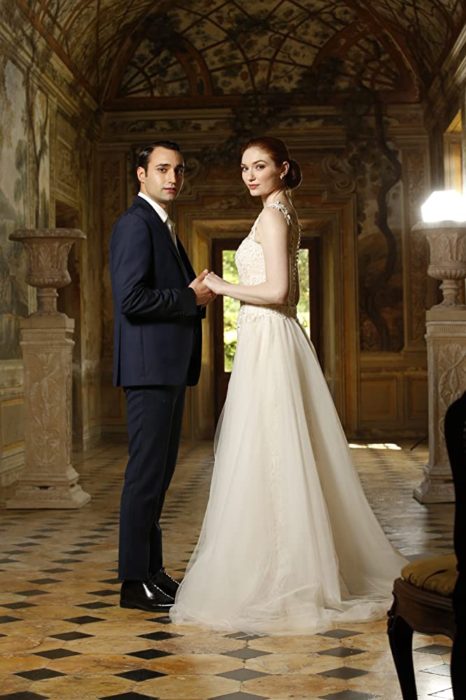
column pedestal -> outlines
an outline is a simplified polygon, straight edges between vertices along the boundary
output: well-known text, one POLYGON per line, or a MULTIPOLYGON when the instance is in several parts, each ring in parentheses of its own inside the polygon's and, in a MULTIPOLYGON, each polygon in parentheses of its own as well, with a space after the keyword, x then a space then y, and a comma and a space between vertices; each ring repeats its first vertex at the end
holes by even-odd
POLYGON ((444 418, 448 406, 466 390, 466 308, 458 305, 448 307, 439 305, 426 312, 428 373, 429 379, 428 395, 429 409, 429 462, 424 468, 424 480, 414 491, 414 497, 421 503, 455 502, 452 478, 444 436, 444 418))
POLYGON ((71 432, 72 380, 72 361, 74 321, 63 314, 35 315, 21 321, 21 342, 24 364, 25 422, 27 433, 25 441, 25 464, 13 495, 6 503, 6 508, 61 508, 79 508, 90 500, 90 496, 78 484, 79 476, 71 464, 72 437, 71 432))
POLYGON ((82 507, 91 497, 78 484, 79 476, 71 463, 72 437, 72 362, 74 321, 64 314, 57 311, 57 289, 65 286, 71 282, 67 267, 68 254, 74 242, 85 237, 84 233, 77 229, 58 228, 54 229, 25 229, 16 231, 9 237, 24 244, 28 255, 27 282, 37 288, 37 311, 21 322, 21 343, 24 366, 25 423, 25 463, 14 493, 6 502, 6 507, 12 509, 69 509, 82 507))

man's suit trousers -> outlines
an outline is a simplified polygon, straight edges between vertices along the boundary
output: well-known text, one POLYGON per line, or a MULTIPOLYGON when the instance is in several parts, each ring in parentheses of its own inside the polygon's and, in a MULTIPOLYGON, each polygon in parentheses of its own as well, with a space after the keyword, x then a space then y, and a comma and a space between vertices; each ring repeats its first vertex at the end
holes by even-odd
POLYGON ((174 472, 180 439, 185 391, 185 385, 177 386, 148 386, 126 387, 128 436, 129 440, 129 457, 126 469, 121 501, 120 520, 119 575, 121 580, 146 580, 163 566, 162 539, 159 521, 166 492, 174 472))

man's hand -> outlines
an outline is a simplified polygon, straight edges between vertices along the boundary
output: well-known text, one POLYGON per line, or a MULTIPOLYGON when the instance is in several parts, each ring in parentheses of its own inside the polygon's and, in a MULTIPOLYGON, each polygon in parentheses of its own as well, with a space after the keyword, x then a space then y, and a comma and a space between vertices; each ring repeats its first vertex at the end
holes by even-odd
POLYGON ((196 304, 199 306, 204 306, 216 298, 216 294, 214 293, 205 285, 204 280, 207 274, 208 274, 208 270, 204 270, 201 274, 196 277, 190 284, 189 286, 194 290, 196 298, 196 304))

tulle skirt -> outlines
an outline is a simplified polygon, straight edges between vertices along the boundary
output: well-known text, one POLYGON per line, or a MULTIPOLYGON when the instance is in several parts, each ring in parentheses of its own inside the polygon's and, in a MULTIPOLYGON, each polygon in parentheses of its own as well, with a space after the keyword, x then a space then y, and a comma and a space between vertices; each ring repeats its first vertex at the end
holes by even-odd
POLYGON ((196 623, 219 630, 271 634, 309 634, 326 629, 333 623, 359 622, 384 616, 389 606, 392 585, 406 561, 392 548, 368 504, 352 461, 348 444, 313 347, 296 320, 271 310, 263 309, 242 315, 237 351, 223 413, 217 428, 214 469, 208 505, 199 540, 170 614, 173 623, 196 623))

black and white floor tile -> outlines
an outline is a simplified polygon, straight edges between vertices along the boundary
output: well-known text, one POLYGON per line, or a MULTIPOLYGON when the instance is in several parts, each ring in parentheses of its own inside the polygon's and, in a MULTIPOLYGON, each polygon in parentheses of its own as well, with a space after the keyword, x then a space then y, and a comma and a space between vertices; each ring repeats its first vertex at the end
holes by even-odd
MULTIPOLYGON (((238 633, 225 635, 190 626, 173 626, 167 616, 120 609, 116 572, 119 497, 125 461, 125 444, 104 445, 74 459, 84 488, 93 495, 90 503, 78 511, 0 511, 0 700, 202 700, 364 700, 401 698, 386 638, 386 620, 334 629, 312 636, 270 637, 238 633)), ((420 483, 427 454, 424 446, 380 444, 370 445, 359 443, 352 452, 369 499, 392 543, 409 557, 451 550, 453 505, 422 506, 412 498, 413 488, 420 483)), ((210 443, 187 443, 182 446, 180 460, 163 515, 166 565, 170 572, 181 577, 196 539, 207 498, 212 462, 210 443)), ((449 671, 450 643, 446 638, 415 635, 415 657, 419 700, 452 699, 449 671)))

